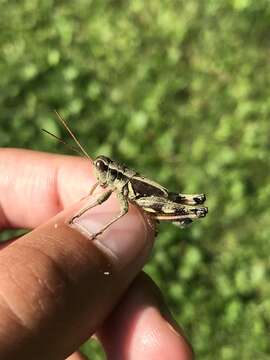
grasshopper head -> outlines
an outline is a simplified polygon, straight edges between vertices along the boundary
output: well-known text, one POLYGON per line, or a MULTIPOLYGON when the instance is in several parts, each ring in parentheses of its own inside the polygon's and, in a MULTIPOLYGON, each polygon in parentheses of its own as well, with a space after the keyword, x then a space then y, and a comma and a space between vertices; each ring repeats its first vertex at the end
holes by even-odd
POLYGON ((112 161, 110 159, 104 156, 98 156, 94 161, 94 170, 96 178, 100 185, 101 186, 106 187, 107 185, 107 172, 109 167, 109 163, 112 161))

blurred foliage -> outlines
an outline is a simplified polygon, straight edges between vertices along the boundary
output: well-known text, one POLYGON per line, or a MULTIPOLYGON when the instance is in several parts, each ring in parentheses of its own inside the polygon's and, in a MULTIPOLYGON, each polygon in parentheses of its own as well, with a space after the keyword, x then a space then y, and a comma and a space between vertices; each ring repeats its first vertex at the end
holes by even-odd
POLYGON ((270 4, 268 0, 228 0, 224 1, 204 0, 152 0, 148 1, 94 0, 63 1, 45 0, 0 0, 0 27, 0 140, 1 146, 13 146, 50 151, 67 152, 64 147, 40 132, 41 126, 66 139, 67 135, 55 120, 52 110, 57 109, 67 120, 91 155, 104 154, 120 160, 174 190, 185 192, 205 192, 208 196, 209 216, 186 230, 180 231, 172 226, 162 226, 151 261, 145 268, 160 286, 176 318, 184 328, 200 359, 265 359, 270 357, 269 329, 270 325, 270 207, 270 165, 269 161, 270 147, 270 4))

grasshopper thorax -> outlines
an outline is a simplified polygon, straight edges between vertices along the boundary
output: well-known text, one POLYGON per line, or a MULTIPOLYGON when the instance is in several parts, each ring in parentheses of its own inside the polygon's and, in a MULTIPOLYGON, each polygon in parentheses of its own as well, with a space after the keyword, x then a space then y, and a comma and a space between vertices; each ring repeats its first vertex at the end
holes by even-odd
POLYGON ((95 175, 100 186, 106 187, 107 185, 107 175, 109 167, 109 165, 111 161, 110 159, 104 156, 98 156, 94 161, 94 169, 95 175))

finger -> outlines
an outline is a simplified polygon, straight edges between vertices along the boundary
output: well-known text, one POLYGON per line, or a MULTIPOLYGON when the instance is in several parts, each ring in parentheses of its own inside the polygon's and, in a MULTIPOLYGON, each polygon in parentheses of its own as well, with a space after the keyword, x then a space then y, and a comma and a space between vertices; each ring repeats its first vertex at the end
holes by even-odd
POLYGON ((49 154, 27 150, 11 149, 0 149, 0 228, 34 228, 45 221, 70 204, 77 201, 88 193, 92 184, 94 183, 91 162, 85 159, 77 157, 49 154))
POLYGON ((67 358, 65 359, 68 360, 88 360, 88 358, 86 357, 78 351, 74 353, 67 358))
POLYGON ((0 251, 11 244, 22 236, 24 235, 22 233, 20 236, 12 237, 11 239, 3 240, 1 238, 2 242, 0 242, 0 251))
POLYGON ((123 359, 137 359, 146 360, 150 359, 157 360, 161 359, 182 360, 189 360, 193 358, 191 348, 183 334, 180 328, 173 319, 165 305, 158 288, 154 284, 146 275, 141 274, 134 282, 118 305, 106 320, 99 332, 99 337, 110 360, 123 359))
POLYGON ((14 239, 6 240, 2 243, 0 243, 0 251, 8 246, 14 242, 17 238, 14 239))
POLYGON ((64 359, 72 353, 97 330, 147 260, 153 241, 153 232, 142 215, 134 206, 127 215, 113 225, 96 240, 90 241, 87 236, 105 223, 119 211, 119 205, 114 196, 108 201, 86 213, 72 227, 67 225, 70 218, 85 205, 85 200, 62 212, 48 222, 9 245, 0 252, 0 359, 10 360, 25 359, 54 360, 64 359))

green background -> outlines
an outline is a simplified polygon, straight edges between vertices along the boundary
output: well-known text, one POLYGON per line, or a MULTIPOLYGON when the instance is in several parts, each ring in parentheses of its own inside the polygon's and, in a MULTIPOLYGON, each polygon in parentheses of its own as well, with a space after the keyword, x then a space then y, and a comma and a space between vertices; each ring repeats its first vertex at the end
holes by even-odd
MULTIPOLYGON (((268 0, 196 0, 183 1, 171 0, 139 0, 135 1, 105 0, 54 1, 50 0, 0 1, 0 146, 12 146, 56 152, 68 152, 65 148, 39 130, 43 127, 66 139, 67 135, 57 122, 51 110, 57 109, 67 120, 91 155, 103 154, 122 161, 173 190, 185 192, 205 192, 208 197, 209 215, 184 231, 168 225, 162 226, 152 257, 146 269, 160 286, 169 305, 191 341, 199 359, 270 359, 269 331, 270 327, 270 207, 270 93, 270 4, 268 0)), ((86 344, 83 349, 89 353, 93 345, 86 344)), ((103 358, 97 354, 92 359, 103 358)))

